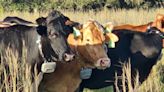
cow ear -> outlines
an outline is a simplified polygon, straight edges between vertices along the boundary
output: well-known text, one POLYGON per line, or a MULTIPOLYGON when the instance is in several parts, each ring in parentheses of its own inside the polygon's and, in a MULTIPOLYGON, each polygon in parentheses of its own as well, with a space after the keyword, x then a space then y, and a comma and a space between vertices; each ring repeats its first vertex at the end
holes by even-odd
POLYGON ((42 26, 40 25, 36 27, 36 29, 39 35, 43 36, 47 36, 47 27, 46 26, 42 26))
POLYGON ((65 21, 65 25, 67 25, 71 26, 75 23, 73 21, 67 20, 65 21))
POLYGON ((65 25, 78 28, 79 30, 83 27, 82 26, 80 23, 69 20, 66 20, 65 25))
POLYGON ((161 20, 164 16, 164 15, 160 14, 157 14, 156 18, 157 20, 161 20))
POLYGON ((118 36, 113 33, 106 33, 105 37, 106 41, 112 40, 110 41, 114 42, 117 42, 119 40, 118 36))
POLYGON ((46 26, 47 25, 46 22, 46 17, 41 17, 37 19, 36 18, 36 23, 39 25, 46 26))
POLYGON ((108 42, 108 47, 111 48, 115 48, 115 41, 116 43, 119 39, 118 36, 112 33, 106 33, 105 37, 105 41, 108 42))
POLYGON ((106 41, 111 41, 113 44, 113 42, 117 42, 119 40, 118 36, 112 33, 113 27, 114 27, 112 23, 110 22, 108 23, 107 24, 105 28, 105 37, 106 41))

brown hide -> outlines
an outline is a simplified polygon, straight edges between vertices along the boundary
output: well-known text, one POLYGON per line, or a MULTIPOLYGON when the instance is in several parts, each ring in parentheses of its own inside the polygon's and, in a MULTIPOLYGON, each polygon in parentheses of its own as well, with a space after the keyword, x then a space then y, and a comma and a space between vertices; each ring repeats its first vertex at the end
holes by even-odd
POLYGON ((149 25, 150 27, 153 23, 154 22, 149 22, 151 23, 141 25, 137 25, 136 27, 136 25, 132 25, 128 24, 117 26, 114 27, 114 30, 124 29, 133 30, 141 32, 145 32, 147 29, 149 25))
POLYGON ((69 62, 70 63, 65 63, 57 62, 57 66, 55 72, 47 74, 44 74, 43 79, 40 84, 39 87, 39 92, 74 92, 79 85, 81 81, 80 76, 80 71, 83 65, 79 63, 82 62, 79 58, 76 58, 75 61, 69 62))
POLYGON ((128 24, 116 26, 115 25, 114 30, 123 29, 135 30, 136 31, 145 32, 148 26, 155 27, 156 27, 162 31, 163 33, 164 31, 164 25, 163 27, 164 23, 164 15, 162 14, 157 14, 157 15, 154 22, 149 22, 148 24, 138 25, 134 25, 128 24))

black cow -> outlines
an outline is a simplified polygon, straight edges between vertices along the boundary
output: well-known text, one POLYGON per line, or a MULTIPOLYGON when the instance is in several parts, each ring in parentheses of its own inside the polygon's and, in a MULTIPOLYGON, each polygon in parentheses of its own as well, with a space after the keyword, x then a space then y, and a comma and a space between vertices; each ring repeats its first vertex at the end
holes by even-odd
MULTIPOLYGON (((148 76, 150 72, 153 65, 155 65, 158 59, 161 54, 162 46, 162 39, 164 34, 160 32, 157 28, 150 28, 147 33, 136 32, 129 30, 114 30, 113 32, 117 34, 119 38, 119 40, 116 44, 116 47, 114 48, 108 48, 108 55, 112 62, 111 63, 111 67, 105 70, 103 70, 93 69, 93 71, 90 79, 86 79, 82 81, 79 91, 82 92, 84 88, 96 89, 101 88, 108 86, 114 85, 115 78, 115 72, 117 72, 118 76, 121 76, 122 72, 122 64, 128 63, 130 60, 132 70, 131 71, 132 76, 135 76, 136 74, 136 69, 139 73, 139 81, 142 83, 148 76)), ((118 81, 118 86, 120 89, 121 91, 121 80, 118 81)), ((115 86, 114 89, 116 92, 115 86)))
POLYGON ((45 25, 47 26, 40 25, 36 27, 35 26, 31 26, 21 25, 19 24, 8 27, 0 28, 0 49, 1 55, 3 55, 5 51, 5 48, 9 47, 14 50, 17 50, 20 57, 21 57, 22 53, 23 45, 23 39, 27 50, 27 60, 26 60, 30 65, 34 66, 34 64, 38 64, 38 71, 40 71, 41 64, 42 64, 44 60, 42 57, 41 53, 42 52, 44 57, 48 62, 53 61, 68 61, 72 60, 74 55, 72 53, 67 43, 66 39, 68 34, 67 33, 72 31, 72 26, 68 25, 65 25, 66 20, 65 19, 61 13, 57 11, 52 11, 47 17, 48 20, 49 18, 49 22, 45 25), (41 45, 41 51, 40 50, 37 42, 38 40, 42 40, 40 41, 41 45), (64 32, 67 31, 69 32, 64 32), (50 21, 51 19, 51 23, 50 21))
POLYGON ((29 25, 34 24, 34 23, 23 19, 15 16, 10 16, 6 17, 3 21, 3 22, 14 23, 24 25, 29 25))

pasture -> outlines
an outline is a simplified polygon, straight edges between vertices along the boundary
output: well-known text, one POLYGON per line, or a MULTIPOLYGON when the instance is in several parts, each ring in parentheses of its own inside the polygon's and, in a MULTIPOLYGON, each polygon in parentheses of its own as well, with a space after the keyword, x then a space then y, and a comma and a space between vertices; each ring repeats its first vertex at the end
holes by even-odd
MULTIPOLYGON (((90 19, 94 19, 104 25, 105 23, 109 22, 113 22, 114 25, 127 24, 136 24, 134 25, 144 24, 154 20, 157 13, 161 13, 164 14, 164 9, 162 8, 160 9, 153 9, 148 11, 146 10, 142 10, 142 9, 138 11, 136 10, 124 10, 118 9, 117 11, 113 10, 104 10, 96 13, 92 11, 86 12, 73 12, 62 10, 61 11, 64 15, 68 16, 71 20, 76 21, 82 23, 90 19)), ((2 87, 5 86, 5 92, 17 92, 21 90, 24 92, 33 92, 32 89, 31 79, 29 76, 30 72, 28 67, 25 63, 21 63, 21 65, 18 61, 17 54, 13 54, 11 50, 6 50, 7 57, 5 57, 8 61, 9 68, 11 77, 11 79, 10 83, 7 82, 9 77, 5 76, 5 80, 3 80, 3 85, 4 86, 0 85, 0 92, 2 91, 2 87), (17 84, 16 80, 20 80, 17 84)), ((148 79, 141 85, 139 85, 138 81, 138 77, 136 77, 135 89, 132 89, 131 84, 128 84, 129 90, 130 88, 129 92, 132 92, 132 90, 136 92, 164 92, 164 55, 161 60, 154 66, 148 79)), ((41 16, 47 16, 48 13, 43 13, 35 12, 37 13, 18 12, 7 12, 3 13, 0 13, 0 20, 2 20, 7 16, 17 16, 24 19, 35 22, 35 19, 41 16)), ((132 80, 127 77, 130 75, 128 71, 130 71, 130 66, 128 66, 123 68, 125 71, 122 77, 124 83, 126 79, 127 81, 125 82, 128 82, 132 80)), ((112 92, 112 87, 102 88, 104 89, 93 90, 85 89, 85 92, 112 92)), ((3 70, 6 76, 6 71, 4 67, 2 62, 0 66, 0 76, 3 70)), ((26 58, 26 52, 24 56, 23 58, 26 58)), ((1 58, 1 62, 3 61, 3 58, 1 58)), ((36 75, 36 81, 38 77, 36 75)), ((23 49, 26 50, 26 48, 23 49)), ((164 49, 163 52, 164 54, 164 49)), ((1 81, 1 76, 0 79, 1 81)))

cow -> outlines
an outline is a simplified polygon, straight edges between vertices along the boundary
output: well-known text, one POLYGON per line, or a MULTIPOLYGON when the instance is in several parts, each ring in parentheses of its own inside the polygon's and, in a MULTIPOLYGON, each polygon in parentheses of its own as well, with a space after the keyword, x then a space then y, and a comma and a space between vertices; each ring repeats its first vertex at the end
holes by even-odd
POLYGON ((127 29, 141 32, 146 32, 147 28, 152 27, 156 27, 163 32, 164 32, 164 15, 160 14, 157 14, 157 15, 154 21, 152 22, 146 23, 148 24, 138 25, 134 25, 128 24, 116 26, 114 26, 114 30, 123 29, 127 29))
POLYGON ((86 67, 93 68, 104 69, 110 66, 110 60, 107 55, 105 50, 103 47, 106 38, 105 36, 107 36, 112 39, 116 39, 114 38, 112 38, 107 35, 104 36, 103 33, 103 29, 102 29, 98 22, 91 20, 89 21, 81 27, 83 29, 78 30, 77 29, 74 31, 79 32, 79 35, 71 33, 68 37, 68 39, 67 39, 70 46, 76 54, 77 55, 73 61, 75 62, 72 62, 64 64, 59 62, 57 64, 56 71, 50 74, 44 74, 43 78, 39 86, 39 92, 74 92, 80 83, 81 81, 80 77, 80 73, 81 69, 86 67))
MULTIPOLYGON (((107 53, 109 57, 111 60, 111 67, 108 68, 104 70, 93 69, 91 77, 88 79, 83 79, 80 85, 79 92, 82 92, 84 88, 97 89, 109 86, 113 86, 114 90, 114 92, 116 92, 115 81, 115 71, 119 77, 122 73, 122 64, 126 64, 129 62, 130 62, 131 68, 131 72, 132 76, 136 76, 136 71, 140 72, 139 73, 139 82, 142 83, 148 76, 151 70, 151 69, 156 63, 158 59, 161 54, 162 48, 162 40, 164 36, 164 33, 162 32, 158 29, 154 27, 148 29, 148 31, 144 33, 142 32, 138 32, 133 30, 123 29, 117 30, 113 30, 113 34, 114 32, 119 38, 119 40, 116 44, 115 48, 108 48, 108 52, 107 53)), ((118 80, 118 86, 121 92, 123 91, 121 86, 122 84, 121 83, 122 79, 118 80)), ((135 81, 132 81, 132 85, 134 82, 135 81)))
MULTIPOLYGON (((146 32, 147 28, 152 27, 156 27, 163 32, 164 32, 164 15, 162 14, 157 14, 157 15, 154 21, 152 22, 146 23, 148 24, 139 25, 135 26, 137 25, 126 24, 124 25, 114 26, 114 30, 125 29, 134 30, 132 31, 146 32)), ((163 41, 163 48, 164 46, 164 39, 163 41)))
POLYGON ((36 25, 34 23, 26 20, 18 17, 16 16, 6 16, 8 17, 4 18, 2 22, 12 23, 24 25, 36 25))
POLYGON ((16 51, 17 51, 20 58, 22 57, 23 51, 23 45, 26 47, 27 51, 27 57, 26 62, 32 67, 31 70, 33 74, 34 72, 34 68, 36 64, 38 73, 41 72, 41 67, 44 62, 60 62, 60 61, 64 63, 65 62, 72 61, 74 57, 74 55, 72 52, 72 51, 68 45, 67 40, 68 39, 66 39, 68 35, 67 33, 73 31, 72 26, 68 25, 64 25, 67 20, 59 11, 52 11, 52 13, 51 11, 47 17, 48 21, 44 21, 47 22, 45 26, 43 25, 34 26, 20 25, 22 24, 13 25, 6 27, 1 27, 0 30, 0 54, 3 56, 5 53, 5 49, 9 47, 11 49, 15 52, 16 51), (69 31, 68 32, 64 32, 67 31, 69 31))

